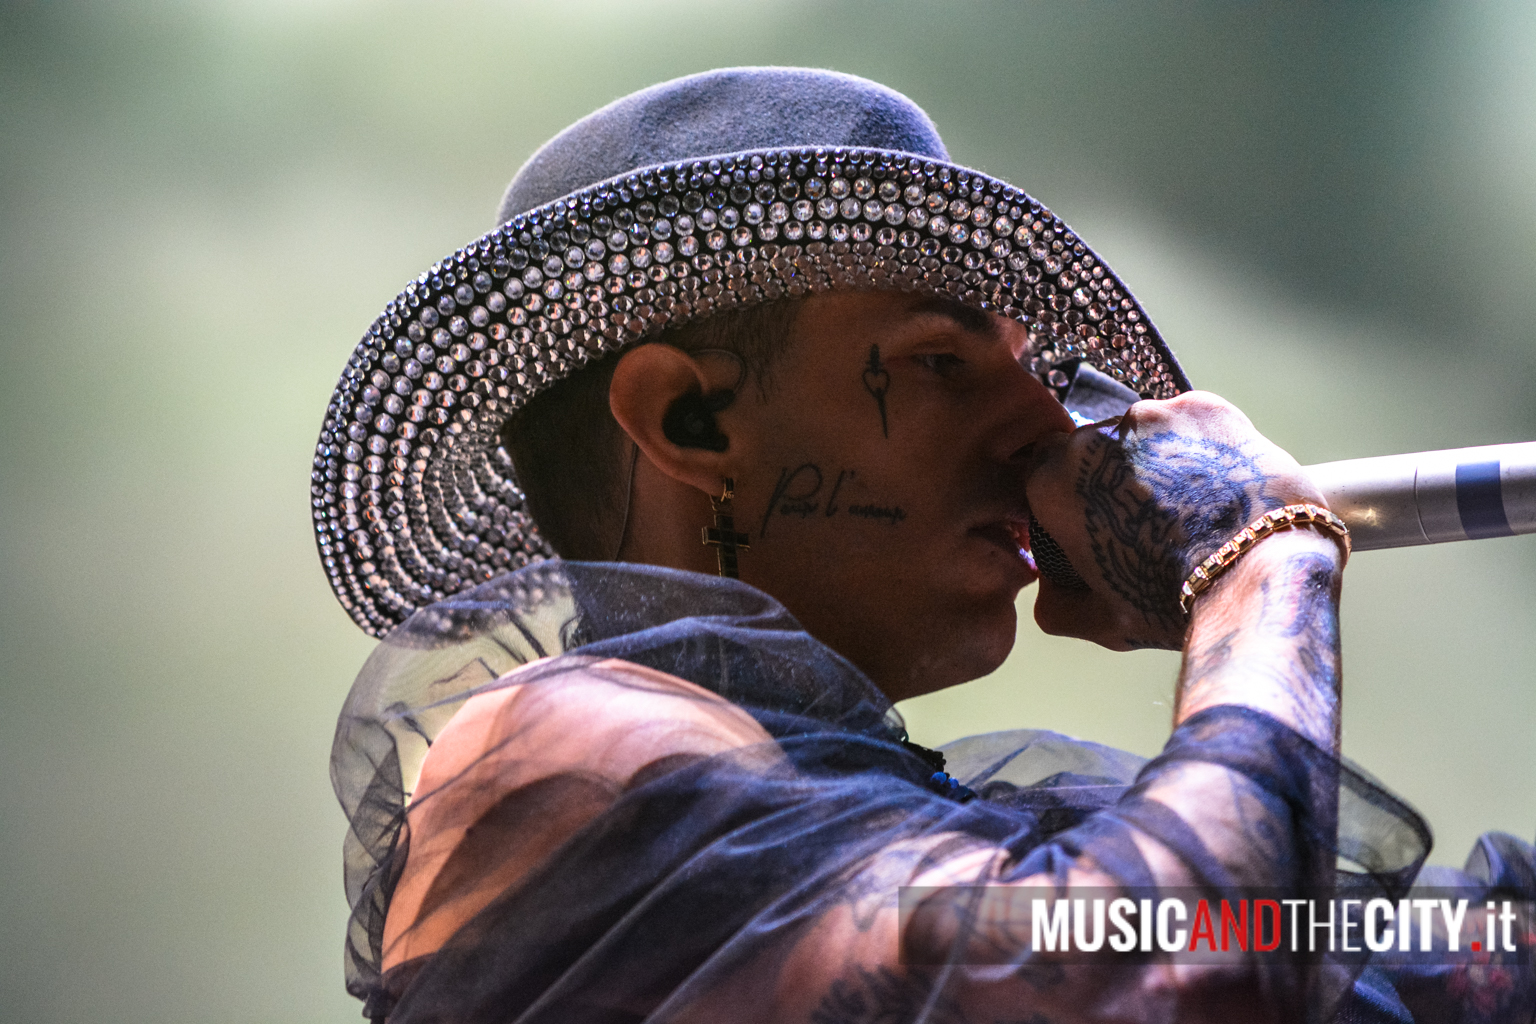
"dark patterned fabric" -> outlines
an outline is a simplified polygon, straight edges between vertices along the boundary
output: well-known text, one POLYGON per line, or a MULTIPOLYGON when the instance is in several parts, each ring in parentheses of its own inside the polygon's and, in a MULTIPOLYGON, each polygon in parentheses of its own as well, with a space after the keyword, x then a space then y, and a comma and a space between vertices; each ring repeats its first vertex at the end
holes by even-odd
MULTIPOLYGON (((969 738, 945 747, 946 768, 975 798, 949 795, 883 695, 847 661, 806 634, 773 599, 737 581, 641 566, 550 562, 529 567, 416 613, 377 648, 354 686, 338 726, 331 771, 348 818, 346 882, 353 913, 347 945, 348 986, 372 1017, 394 1022, 788 1020, 784 975, 836 915, 892 913, 898 887, 926 868, 988 850, 966 883, 1001 883, 1094 867, 1122 886, 1166 885, 1171 875, 1212 894, 1247 885, 1340 890, 1361 897, 1404 897, 1428 850, 1428 830, 1414 812, 1375 784, 1265 715, 1239 707, 1216 707, 1190 718, 1152 761, 1048 732, 1022 730, 969 738), (611 675, 616 701, 646 685, 609 668, 614 658, 667 673, 698 688, 699 707, 744 710, 766 739, 720 753, 665 758, 621 779, 539 770, 541 718, 584 680, 611 675), (522 710, 493 757, 503 795, 474 819, 424 897, 389 915, 407 865, 442 837, 419 823, 445 820, 486 790, 478 762, 431 791, 417 791, 423 761, 432 743, 468 700, 516 686, 522 710), (1178 814, 1156 797, 1197 773, 1210 797, 1178 814), (399 954, 457 906, 464 921, 422 955, 399 954), (551 850, 538 844, 555 821, 575 821, 551 850), (1147 860, 1148 842, 1169 859, 1147 860)), ((1528 1020, 1531 996, 1530 963, 1471 976, 1441 967, 1369 969, 1358 959, 1304 964, 1271 959, 1250 964, 1274 1020, 1528 1020)), ((969 965, 957 950, 937 949, 924 967, 896 965, 862 975, 866 988, 834 984, 810 1020, 966 1020, 967 1000, 1005 1000, 1027 1021, 1038 978, 1026 953, 1010 971, 969 965)), ((1436 882, 1534 895, 1530 846, 1491 836, 1464 873, 1441 873, 1436 882)), ((1108 979, 1106 1001, 1139 978, 1139 960, 1108 979)))

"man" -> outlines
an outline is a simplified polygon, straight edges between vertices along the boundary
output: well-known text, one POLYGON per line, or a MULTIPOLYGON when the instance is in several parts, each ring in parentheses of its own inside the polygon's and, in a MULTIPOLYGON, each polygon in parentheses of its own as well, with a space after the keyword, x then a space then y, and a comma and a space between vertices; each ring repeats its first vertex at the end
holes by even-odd
POLYGON ((1221 399, 1189 391, 1178 365, 1120 282, 1050 211, 1002 182, 953 166, 923 112, 882 86, 826 72, 739 68, 667 83, 607 107, 553 139, 517 175, 502 206, 503 227, 424 275, 374 324, 337 391, 316 464, 317 531, 334 587, 362 626, 390 636, 366 666, 341 717, 332 772, 349 815, 350 983, 373 1017, 394 1020, 1290 1020, 1348 1005, 1358 1019, 1407 1019, 1395 995, 1348 989, 1354 970, 1256 958, 1200 967, 1140 959, 1053 959, 1012 940, 1028 916, 976 917, 940 895, 901 916, 899 887, 1055 885, 1068 893, 1157 887, 1327 889, 1341 848, 1361 867, 1361 891, 1400 896, 1427 851, 1427 832, 1413 813, 1339 765, 1338 592, 1348 539, 1292 460, 1221 399), (1184 648, 1174 736, 1153 763, 1034 733, 973 742, 951 762, 908 742, 890 703, 984 675, 1003 661, 1015 636, 1015 597, 1038 577, 1030 547, 1053 566, 1035 601, 1041 627, 1115 648, 1184 648), (1153 399, 1081 430, 1058 397, 1111 375, 1153 399), (1368 832, 1337 820, 1339 786, 1372 810, 1368 832), (497 574, 548 550, 570 559, 497 574), (1251 524, 1237 557, 1207 558, 1251 524))

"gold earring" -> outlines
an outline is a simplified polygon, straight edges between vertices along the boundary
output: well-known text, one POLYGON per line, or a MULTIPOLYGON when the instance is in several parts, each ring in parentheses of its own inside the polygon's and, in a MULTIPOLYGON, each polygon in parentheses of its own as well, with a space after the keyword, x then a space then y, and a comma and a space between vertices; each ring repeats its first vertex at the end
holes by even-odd
POLYGON ((750 549, 748 534, 735 531, 733 506, 734 492, 734 482, 732 478, 724 478, 724 489, 720 498, 710 498, 714 516, 714 525, 701 528, 702 544, 716 547, 719 576, 734 579, 739 578, 737 551, 750 549))

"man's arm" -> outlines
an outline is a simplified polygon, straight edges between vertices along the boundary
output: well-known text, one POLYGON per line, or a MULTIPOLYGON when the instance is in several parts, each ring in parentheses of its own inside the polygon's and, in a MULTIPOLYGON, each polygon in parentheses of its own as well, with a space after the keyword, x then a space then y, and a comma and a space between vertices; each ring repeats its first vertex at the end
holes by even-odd
MULTIPOLYGON (((1298 734, 1319 756, 1299 767, 1325 771, 1338 748, 1340 691, 1338 615, 1342 556, 1334 539, 1305 527, 1270 536, 1244 555, 1196 601, 1188 620, 1177 604, 1178 587, 1195 565, 1262 513, 1291 503, 1323 503, 1291 458, 1259 435, 1239 412, 1213 396, 1191 395, 1172 402, 1138 404, 1120 423, 1081 430, 1044 458, 1029 487, 1032 507, 1094 590, 1071 594, 1043 580, 1036 614, 1046 631, 1083 637, 1113 648, 1183 647, 1185 656, 1176 698, 1175 727, 1226 704, 1259 711, 1298 734)), ((1279 1013, 1256 970, 1155 965, 1129 970, 1110 962, 1065 964, 1036 955, 1017 970, 961 969, 939 997, 930 972, 897 964, 892 952, 903 943, 925 945, 935 957, 968 941, 994 952, 1030 935, 1026 899, 1010 914, 1006 900, 991 900, 993 920, 979 923, 943 911, 911 917, 902 936, 894 907, 829 915, 792 960, 786 997, 799 1002, 785 1017, 831 1023, 895 1019, 915 1006, 928 1006, 935 1020, 1044 1022, 1111 1019, 1256 1020, 1279 1013)), ((1209 883, 1211 870, 1231 881, 1259 885, 1298 880, 1298 863, 1331 865, 1335 798, 1326 784, 1293 799, 1305 804, 1301 826, 1264 810, 1277 799, 1224 756, 1201 760, 1199 737, 1175 737, 1169 755, 1113 813, 1149 827, 1131 827, 1128 835, 1157 886, 1209 883), (1159 806, 1173 812, 1187 833, 1157 828, 1159 806), (1329 850, 1308 849, 1320 837, 1329 850)), ((993 881, 1019 887, 1114 888, 1123 882, 1099 863, 1091 840, 1053 857, 1051 871, 1011 877, 1013 858, 1001 849, 975 848, 920 867, 907 884, 937 886, 993 881)))
POLYGON ((1337 750, 1341 677, 1338 617, 1343 557, 1332 538, 1304 528, 1271 536, 1249 551, 1198 600, 1191 621, 1176 698, 1175 724, 1217 704, 1240 704, 1267 712, 1325 750, 1337 750))
MULTIPOLYGON (((912 847, 888 851, 848 888, 845 904, 825 916, 788 962, 780 988, 782 1019, 842 1024, 912 1019, 926 1006, 934 1021, 1035 1024, 1104 1020, 1214 1021, 1279 1019, 1280 1010, 1259 974, 1239 963, 1227 968, 1152 964, 1130 969, 1112 955, 1097 963, 1035 955, 1014 969, 961 966, 938 992, 938 971, 901 964, 897 949, 925 949, 937 960, 970 947, 990 957, 1031 936, 1029 896, 1061 884, 1098 895, 1123 883, 1096 861, 1091 847, 1069 858, 1065 877, 1053 871, 1008 879, 1013 859, 1005 850, 953 841, 948 852, 936 836, 925 858, 912 847), (894 898, 898 886, 967 886, 979 882, 1017 887, 1020 896, 1012 906, 995 890, 987 896, 990 920, 982 922, 943 910, 909 916, 904 935, 894 898)), ((1265 712, 1326 751, 1336 750, 1339 700, 1338 604, 1341 555, 1335 542, 1309 530, 1275 535, 1251 551, 1196 604, 1178 690, 1175 725, 1218 705, 1237 704, 1265 712)), ((1289 832, 1281 821, 1255 821, 1259 795, 1251 781, 1225 767, 1194 760, 1158 773, 1130 803, 1153 802, 1174 812, 1233 881, 1274 885, 1295 863, 1304 833, 1289 832)), ((1159 887, 1195 884, 1188 851, 1145 832, 1132 831, 1132 839, 1159 887)), ((1334 808, 1312 809, 1326 828, 1334 808)))
POLYGON ((1200 562, 1265 512, 1295 503, 1326 504, 1293 458, 1259 434, 1240 411, 1215 396, 1194 392, 1169 401, 1136 403, 1119 419, 1081 429, 1035 456, 1038 464, 1027 485, 1032 510, 1064 548, 1090 589, 1072 591, 1041 579, 1035 617, 1047 632, 1084 638, 1120 651, 1150 646, 1185 650, 1174 724, 1216 704, 1239 704, 1269 713, 1327 749, 1334 749, 1339 681, 1337 616, 1342 555, 1333 538, 1305 526, 1271 535, 1246 553, 1196 601, 1188 618, 1179 605, 1179 587, 1200 562))
MULTIPOLYGON (((1273 794, 1228 758, 1202 754, 1204 733, 1229 740, 1243 728, 1220 717, 1221 706, 1238 705, 1264 713, 1246 738, 1260 748, 1288 727, 1331 755, 1338 729, 1337 550, 1330 539, 1299 529, 1263 540, 1195 602, 1170 751, 1150 766, 1137 788, 1088 830, 1018 850, 942 828, 889 844, 833 884, 814 920, 760 936, 762 954, 740 964, 741 978, 696 993, 686 1019, 801 1020, 822 1024, 913 1019, 924 1009, 933 1021, 1030 1022, 1118 1019, 1201 1020, 1264 1019, 1281 1013, 1249 964, 1220 969, 1102 962, 1065 963, 1037 954, 1016 968, 961 967, 939 988, 940 972, 903 962, 903 942, 945 958, 975 941, 994 949, 1029 933, 1026 909, 979 935, 940 915, 913 915, 904 936, 895 901, 900 885, 1113 888, 1148 878, 1161 887, 1210 883, 1212 871, 1237 882, 1278 885, 1310 851, 1298 816, 1326 830, 1333 808, 1305 805, 1313 794, 1273 794)), ((1175 594, 1187 571, 1259 513, 1293 501, 1314 500, 1294 464, 1220 401, 1196 396, 1185 402, 1139 403, 1122 431, 1079 430, 1031 481, 1031 505, 1096 590, 1090 595, 1065 595, 1043 586, 1037 618, 1110 646, 1181 646, 1187 630, 1175 594), (1167 589, 1128 581, 1169 580, 1167 589)), ((755 744, 777 749, 743 712, 682 681, 634 690, 634 700, 610 701, 599 680, 560 690, 536 716, 530 706, 495 714, 496 726, 454 744, 456 755, 474 761, 511 754, 533 772, 608 779, 615 796, 627 775, 678 753, 704 756, 755 744), (684 711, 687 727, 673 736, 656 725, 684 711)), ((515 777, 504 764, 488 774, 481 798, 492 804, 515 777)), ((540 821, 552 849, 577 823, 540 821)), ((1292 764, 1276 776, 1306 777, 1309 766, 1292 764)), ((431 829, 413 817, 413 843, 431 829)))

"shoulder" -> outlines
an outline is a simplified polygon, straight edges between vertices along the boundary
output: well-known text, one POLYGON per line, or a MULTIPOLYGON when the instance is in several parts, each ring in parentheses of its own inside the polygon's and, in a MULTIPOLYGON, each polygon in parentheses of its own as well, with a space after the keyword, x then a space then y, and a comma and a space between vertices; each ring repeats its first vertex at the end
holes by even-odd
POLYGON ((469 699, 438 736, 424 763, 418 792, 428 792, 489 759, 494 762, 517 761, 543 774, 574 771, 598 775, 622 787, 638 771, 658 759, 683 754, 707 756, 735 748, 771 743, 771 738, 747 712, 710 691, 678 677, 624 660, 563 659, 530 665, 504 676, 499 687, 469 699))
POLYGON ((772 762, 782 756, 768 734, 745 711, 701 687, 671 675, 623 661, 563 657, 524 666, 464 703, 435 739, 425 759, 407 811, 409 851, 391 899, 385 925, 383 962, 386 969, 433 952, 498 894, 514 886, 635 783, 676 763, 742 749, 746 757, 772 762))

